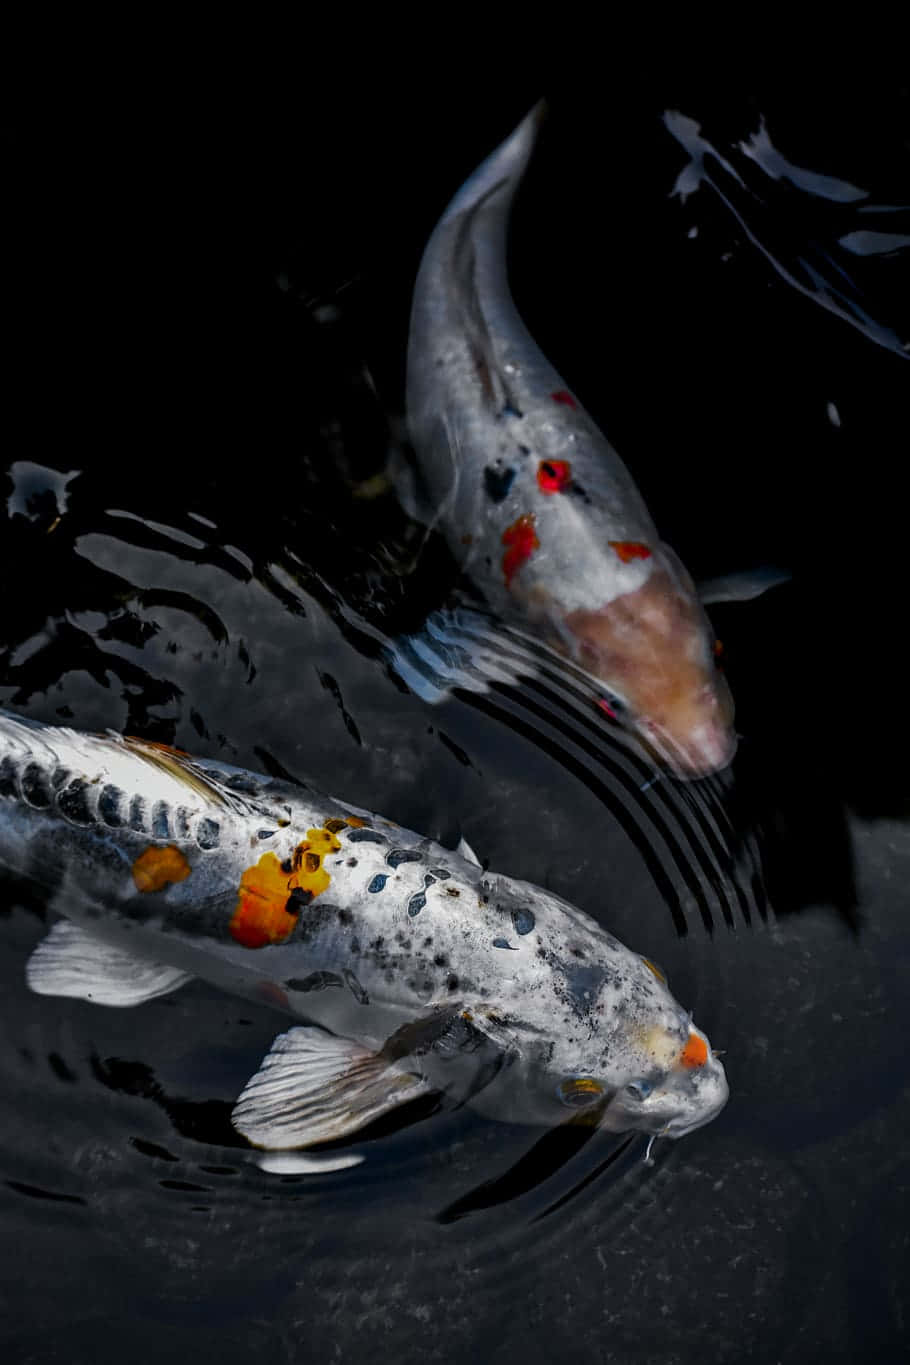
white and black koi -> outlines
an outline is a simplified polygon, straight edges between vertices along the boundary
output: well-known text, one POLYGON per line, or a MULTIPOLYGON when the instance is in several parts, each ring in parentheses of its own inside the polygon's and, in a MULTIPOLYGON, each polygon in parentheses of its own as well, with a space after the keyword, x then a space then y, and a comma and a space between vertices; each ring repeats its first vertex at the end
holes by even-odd
MULTIPOLYGON (((477 583, 495 614, 532 623, 534 630, 601 682, 606 710, 636 731, 678 775, 703 776, 727 766, 735 750, 731 693, 715 665, 713 633, 689 574, 660 537, 627 467, 532 340, 514 305, 506 276, 506 233, 513 196, 531 156, 543 110, 538 105, 460 189, 437 224, 424 253, 414 291, 408 351, 407 404, 409 430, 429 499, 430 512, 466 573, 477 583)), ((440 657, 432 640, 420 659, 421 645, 408 641, 412 682, 440 657)), ((489 660, 473 673, 489 675, 489 660)))
POLYGON ((234 1107, 233 1123, 255 1146, 281 1151, 350 1135, 378 1116, 422 1095, 438 1091, 512 1120, 550 1125, 571 1108, 589 1108, 603 1126, 679 1137, 715 1117, 727 1099, 726 1074, 706 1038, 672 997, 660 972, 571 905, 533 885, 482 870, 475 860, 331 797, 141 740, 48 727, 0 712, 0 865, 43 886, 61 919, 32 954, 26 970, 32 990, 115 1006, 135 1005, 177 988, 195 976, 303 1021, 281 1035, 234 1107))

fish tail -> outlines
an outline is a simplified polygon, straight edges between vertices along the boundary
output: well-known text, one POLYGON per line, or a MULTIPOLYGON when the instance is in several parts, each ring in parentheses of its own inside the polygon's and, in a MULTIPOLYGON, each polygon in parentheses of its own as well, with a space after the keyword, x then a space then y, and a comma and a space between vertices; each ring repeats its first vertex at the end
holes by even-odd
POLYGON ((514 191, 530 160, 540 129, 547 113, 546 100, 540 99, 511 134, 498 146, 464 183, 449 204, 440 221, 446 222, 472 207, 503 182, 509 182, 510 191, 514 191))

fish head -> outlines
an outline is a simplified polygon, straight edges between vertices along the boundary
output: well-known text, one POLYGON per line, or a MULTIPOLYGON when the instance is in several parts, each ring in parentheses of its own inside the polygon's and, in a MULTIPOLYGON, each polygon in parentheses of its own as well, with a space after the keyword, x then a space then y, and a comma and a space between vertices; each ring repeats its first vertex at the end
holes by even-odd
MULTIPOLYGON (((663 973, 647 959, 623 949, 615 966, 611 965, 593 1001, 589 1021, 594 1025, 583 1034, 564 1029, 571 1048, 571 1065, 557 1082, 557 1093, 564 1106, 578 1110, 590 1109, 598 1126, 617 1132, 634 1130, 678 1139, 712 1120, 723 1108, 730 1094, 724 1068, 704 1033, 669 992, 663 973)), ((566 1049, 557 1045, 553 1059, 558 1068, 570 1059, 566 1049)))
POLYGON ((715 663, 713 632, 688 575, 667 556, 666 563, 657 564, 640 587, 615 597, 597 610, 572 610, 563 620, 561 634, 584 669, 606 684, 604 708, 636 733, 678 777, 687 779, 706 776, 727 767, 734 755, 737 741, 732 726, 734 707, 728 684, 715 663))

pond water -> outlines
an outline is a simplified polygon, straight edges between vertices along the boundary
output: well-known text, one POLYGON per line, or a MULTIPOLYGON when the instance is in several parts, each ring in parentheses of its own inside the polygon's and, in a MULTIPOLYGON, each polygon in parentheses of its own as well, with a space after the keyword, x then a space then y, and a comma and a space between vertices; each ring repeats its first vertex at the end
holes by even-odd
POLYGON ((793 579, 755 601, 712 608, 743 736, 732 771, 712 783, 650 785, 611 727, 557 687, 505 688, 428 707, 391 675, 380 645, 450 599, 457 577, 444 548, 406 517, 382 472, 403 436, 403 376, 410 289, 424 242, 449 195, 537 97, 480 97, 465 109, 442 96, 279 98, 152 117, 23 112, 6 149, 12 212, 5 272, 9 334, 0 705, 43 721, 138 734, 255 770, 296 777, 453 844, 464 835, 486 865, 554 889, 667 971, 671 988, 725 1055, 732 1099, 715 1122, 643 1163, 644 1139, 546 1134, 456 1109, 370 1130, 359 1166, 327 1174, 270 1175, 229 1124, 231 1105, 285 1021, 199 983, 131 1011, 30 995, 23 964, 45 931, 46 908, 32 887, 6 878, 2 903, 2 1280, 9 1294, 0 1334, 13 1361, 246 1360, 673 1361, 892 1361, 906 1349, 910 1278, 910 991, 910 795, 905 670, 910 250, 906 89, 775 84, 743 91, 655 77, 629 93, 554 92, 550 119, 513 216, 512 288, 530 329, 627 461, 662 532, 697 578, 776 564, 793 579))

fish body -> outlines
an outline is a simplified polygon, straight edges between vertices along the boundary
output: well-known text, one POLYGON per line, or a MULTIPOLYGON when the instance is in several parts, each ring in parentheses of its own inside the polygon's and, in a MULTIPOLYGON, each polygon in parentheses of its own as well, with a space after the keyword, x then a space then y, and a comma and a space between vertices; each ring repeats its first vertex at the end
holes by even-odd
POLYGON ((41 885, 62 917, 28 962, 29 984, 39 993, 77 996, 110 1005, 132 1005, 177 988, 193 976, 281 1011, 299 1021, 276 1044, 240 1098, 233 1120, 260 1147, 285 1149, 346 1135, 382 1113, 423 1093, 440 1090, 516 1121, 557 1123, 567 1107, 604 1106, 604 1125, 680 1136, 714 1117, 728 1097, 723 1067, 655 969, 575 908, 540 887, 493 873, 415 832, 312 790, 134 739, 48 727, 0 713, 0 863, 41 885))
POLYGON ((629 724, 682 776, 700 776, 726 766, 735 752, 730 691, 715 666, 712 631, 689 574, 661 538, 626 466, 528 333, 511 298, 506 271, 506 235, 513 197, 533 150, 542 113, 539 105, 465 183, 443 214, 424 252, 414 291, 408 350, 407 403, 409 430, 435 519, 465 572, 478 583, 491 607, 504 617, 521 617, 603 683, 611 710, 629 724))

